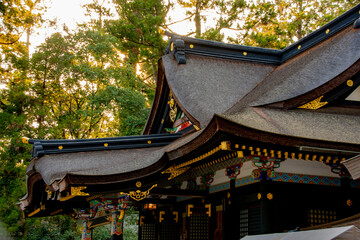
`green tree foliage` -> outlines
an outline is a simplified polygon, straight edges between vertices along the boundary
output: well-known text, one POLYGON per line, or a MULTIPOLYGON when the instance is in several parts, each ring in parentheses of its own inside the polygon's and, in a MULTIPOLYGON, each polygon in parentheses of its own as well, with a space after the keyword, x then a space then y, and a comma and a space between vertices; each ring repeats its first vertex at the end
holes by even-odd
POLYGON ((246 4, 245 0, 177 0, 178 4, 186 10, 187 19, 188 18, 194 22, 195 26, 195 31, 188 34, 189 35, 193 35, 197 38, 201 38, 209 40, 222 41, 225 36, 222 30, 227 29, 233 29, 237 27, 239 28, 239 20, 241 20, 241 16, 245 8, 246 4), (205 25, 211 14, 211 20, 216 22, 212 26, 208 26, 203 33, 203 25, 205 25))
POLYGON ((256 0, 248 3, 248 13, 245 19, 243 27, 241 27, 237 38, 229 38, 230 42, 261 47, 282 49, 307 35, 356 5, 359 1, 349 0, 335 0, 331 1, 325 0, 278 0, 274 1, 270 0, 256 0))
POLYGON ((117 39, 108 35, 102 35, 100 31, 86 30, 64 36, 60 34, 55 34, 39 47, 38 51, 34 53, 31 62, 31 75, 34 80, 31 121, 36 124, 37 138, 60 138, 71 139, 136 134, 140 134, 148 112, 145 97, 141 91, 144 87, 129 65, 122 62, 120 52, 117 48, 117 39))
MULTIPOLYGON (((131 65, 124 60, 119 39, 104 33, 97 20, 80 28, 75 33, 61 34, 53 34, 45 43, 38 47, 35 53, 29 58, 27 44, 19 41, 20 35, 15 31, 18 26, 9 21, 9 34, 1 40, 17 40, 1 45, 1 56, 0 123, 0 155, 1 159, 0 172, 0 218, 5 224, 12 236, 16 238, 43 239, 61 234, 65 239, 73 239, 74 233, 68 218, 53 218, 21 220, 21 213, 14 204, 26 193, 25 182, 25 169, 30 157, 30 145, 24 145, 21 141, 22 136, 45 139, 66 138, 86 138, 140 134, 145 123, 149 108, 146 91, 147 87, 135 73, 131 65)), ((12 11, 18 14, 14 9, 10 11, 8 6, 1 3, 1 12, 8 14, 12 11)), ((21 27, 26 30, 31 26, 25 23, 21 27)))
POLYGON ((31 86, 31 79, 28 78, 28 44, 23 42, 19 41, 21 35, 31 33, 30 29, 40 23, 41 19, 40 14, 35 12, 39 9, 41 2, 28 0, 24 1, 6 0, 0 3, 0 100, 0 158, 1 162, 0 167, 0 218, 13 236, 20 237, 25 230, 25 223, 20 221, 21 215, 16 206, 18 199, 24 195, 25 189, 25 166, 24 164, 29 157, 29 149, 24 146, 21 142, 21 136, 28 134, 31 127, 27 117, 28 110, 31 108, 29 99, 29 90, 31 86))
POLYGON ((139 74, 148 87, 147 93, 151 101, 152 95, 154 89, 157 76, 157 62, 160 56, 164 54, 166 44, 158 30, 165 22, 165 18, 168 8, 163 4, 161 0, 150 0, 146 1, 142 0, 136 0, 132 1, 124 0, 114 0, 115 7, 120 19, 107 22, 107 29, 109 33, 119 39, 121 43, 120 49, 125 55, 126 62, 133 66, 135 72, 139 74))

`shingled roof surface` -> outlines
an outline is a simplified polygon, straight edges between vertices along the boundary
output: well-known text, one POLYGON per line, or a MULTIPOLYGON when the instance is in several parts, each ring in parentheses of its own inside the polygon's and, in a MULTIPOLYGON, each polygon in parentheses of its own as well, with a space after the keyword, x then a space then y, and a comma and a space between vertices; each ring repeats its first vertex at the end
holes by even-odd
POLYGON ((222 113, 235 104, 237 100, 242 98, 250 91, 276 67, 273 65, 267 65, 256 63, 250 63, 242 61, 236 61, 209 57, 193 55, 187 56, 187 64, 178 64, 172 55, 165 55, 162 59, 165 70, 166 77, 171 90, 178 100, 178 103, 182 105, 194 118, 200 122, 200 126, 206 126, 215 113, 222 113))
POLYGON ((300 137, 304 138, 356 144, 360 144, 360 119, 359 115, 349 114, 342 114, 324 111, 318 111, 315 115, 314 111, 308 110, 302 110, 298 109, 285 111, 281 109, 260 107, 248 107, 250 108, 245 108, 233 114, 222 116, 239 124, 263 131, 290 136, 300 137))
POLYGON ((34 171, 39 172, 47 185, 51 185, 56 180, 62 180, 67 174, 80 175, 111 175, 134 171, 140 169, 147 167, 157 162, 164 153, 161 147, 156 147, 154 148, 126 149, 121 150, 99 151, 80 152, 74 153, 61 154, 47 155, 36 160, 32 167, 27 169, 27 173, 34 171))
POLYGON ((246 106, 259 106, 283 101, 300 96, 312 90, 317 88, 333 79, 344 72, 360 59, 360 31, 351 26, 331 38, 291 59, 279 66, 270 74, 264 78, 258 86, 247 94, 248 95, 240 100, 226 112, 233 113, 246 106))

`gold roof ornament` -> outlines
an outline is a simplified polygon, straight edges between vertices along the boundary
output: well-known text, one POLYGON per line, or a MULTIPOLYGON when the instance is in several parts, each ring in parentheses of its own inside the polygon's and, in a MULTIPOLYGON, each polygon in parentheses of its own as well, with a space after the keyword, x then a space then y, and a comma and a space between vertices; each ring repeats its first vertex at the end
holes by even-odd
POLYGON ((169 178, 167 179, 170 180, 180 175, 189 169, 191 167, 178 168, 175 166, 171 166, 171 167, 162 172, 162 174, 166 173, 170 173, 171 174, 169 178))
POLYGON ((66 201, 74 197, 79 196, 88 196, 91 194, 87 193, 81 191, 87 188, 86 186, 80 186, 78 187, 71 187, 70 193, 68 192, 67 191, 67 195, 63 197, 60 197, 60 201, 66 201))
POLYGON ((309 109, 315 110, 320 108, 326 105, 327 104, 329 103, 327 102, 321 102, 321 99, 325 96, 321 96, 317 98, 312 101, 309 102, 305 104, 298 107, 298 108, 309 109))
POLYGON ((151 189, 152 189, 158 185, 156 184, 154 185, 146 191, 142 191, 138 190, 134 191, 131 191, 128 193, 121 192, 120 194, 128 195, 129 196, 133 199, 137 201, 140 201, 146 198, 149 194, 151 189))

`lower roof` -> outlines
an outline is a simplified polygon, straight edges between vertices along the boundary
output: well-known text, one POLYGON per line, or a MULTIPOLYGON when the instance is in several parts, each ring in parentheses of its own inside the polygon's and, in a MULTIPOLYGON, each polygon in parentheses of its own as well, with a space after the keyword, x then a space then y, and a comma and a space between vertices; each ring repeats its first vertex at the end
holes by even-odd
POLYGON ((148 148, 129 149, 102 151, 95 151, 81 152, 62 154, 47 155, 31 162, 31 163, 27 169, 27 174, 31 174, 33 172, 39 172, 47 185, 51 185, 56 181, 60 181, 67 175, 85 175, 90 176, 95 175, 99 176, 120 174, 134 171, 148 167, 157 162, 163 155, 165 151, 162 147, 152 147, 148 148))
POLYGON ((341 113, 336 108, 323 110, 319 110, 315 113, 311 110, 284 110, 275 108, 257 107, 248 107, 234 114, 222 115, 224 117, 239 124, 263 131, 290 136, 312 139, 322 140, 353 144, 360 144, 360 139, 359 114, 341 113))
MULTIPOLYGON (((351 116, 345 119, 338 119, 336 114, 323 115, 323 121, 311 123, 311 114, 306 111, 301 115, 292 115, 288 118, 277 109, 252 108, 245 111, 242 115, 224 117, 215 115, 207 126, 201 130, 187 133, 180 138, 165 146, 114 150, 79 152, 47 155, 33 159, 27 170, 28 180, 28 195, 21 200, 22 210, 36 204, 36 185, 40 190, 38 182, 43 182, 53 191, 66 191, 72 186, 84 186, 101 191, 105 188, 109 191, 114 187, 118 190, 133 188, 134 182, 139 181, 143 182, 145 187, 167 179, 170 175, 161 173, 175 165, 191 167, 193 163, 198 165, 205 164, 211 159, 207 157, 223 157, 230 153, 234 155, 238 151, 236 146, 248 145, 247 149, 261 147, 261 148, 312 154, 298 147, 303 146, 313 147, 322 149, 338 149, 342 151, 355 151, 360 152, 360 143, 355 144, 348 141, 340 142, 346 140, 344 136, 353 134, 358 136, 358 129, 350 128, 341 136, 331 136, 331 124, 338 124, 338 120, 346 124, 353 125, 351 116), (310 125, 303 132, 295 127, 296 121, 310 125), (327 126, 323 133, 324 136, 315 136, 313 129, 327 126), (234 145, 230 149, 220 150, 220 146, 224 141, 234 145), (287 128, 284 132, 276 126, 280 122, 287 128), (323 140, 327 134, 330 136, 327 140, 323 140), (273 128, 270 132, 268 128, 273 128), (265 117, 269 116, 270 120, 265 117)), ((340 157, 343 153, 329 153, 334 159, 340 157)), ((344 153, 349 157, 355 154, 344 153)), ((339 130, 346 131, 345 127, 339 130)), ((39 184, 44 187, 43 183, 39 184)))

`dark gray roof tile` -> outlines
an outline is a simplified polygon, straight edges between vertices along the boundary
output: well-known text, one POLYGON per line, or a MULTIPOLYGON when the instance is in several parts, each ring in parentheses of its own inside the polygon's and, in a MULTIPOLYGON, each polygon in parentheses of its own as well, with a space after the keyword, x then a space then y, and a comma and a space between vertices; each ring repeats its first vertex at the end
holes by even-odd
POLYGON ((191 55, 187 56, 187 64, 178 64, 172 55, 166 55, 162 57, 167 79, 171 89, 178 100, 178 103, 184 107, 190 114, 204 126, 210 121, 214 113, 221 113, 225 111, 240 99, 252 89, 268 74, 274 69, 274 66, 255 63, 251 63, 191 55))

